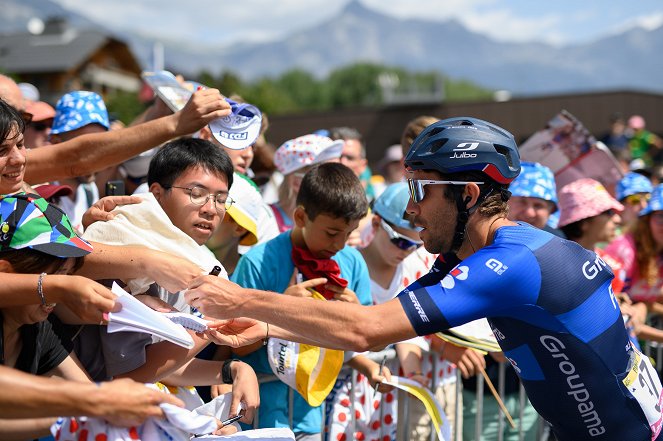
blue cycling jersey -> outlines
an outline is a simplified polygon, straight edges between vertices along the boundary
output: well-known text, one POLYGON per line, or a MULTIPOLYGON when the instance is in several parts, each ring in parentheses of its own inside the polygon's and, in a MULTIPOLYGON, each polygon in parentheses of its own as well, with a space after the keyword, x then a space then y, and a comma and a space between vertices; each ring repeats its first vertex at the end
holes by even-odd
POLYGON ((657 439, 661 422, 661 389, 658 377, 645 367, 649 362, 630 345, 617 302, 610 287, 613 275, 609 267, 593 252, 543 231, 524 225, 499 227, 492 243, 461 262, 453 255, 441 256, 429 274, 419 279, 399 294, 400 302, 418 335, 426 335, 480 318, 487 317, 500 346, 520 377, 532 404, 551 425, 558 439, 565 441, 602 440, 636 441, 657 439))

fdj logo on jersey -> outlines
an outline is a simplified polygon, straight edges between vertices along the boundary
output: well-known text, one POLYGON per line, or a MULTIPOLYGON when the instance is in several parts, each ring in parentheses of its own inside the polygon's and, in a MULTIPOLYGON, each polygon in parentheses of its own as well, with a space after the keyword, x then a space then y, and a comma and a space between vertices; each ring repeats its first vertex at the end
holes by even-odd
POLYGON ((469 268, 466 266, 459 266, 451 270, 443 279, 440 283, 442 287, 447 289, 451 289, 455 287, 455 279, 462 280, 467 280, 469 273, 469 268))
POLYGON ((467 158, 476 158, 478 154, 474 153, 469 153, 467 152, 473 150, 478 149, 479 143, 477 142, 470 143, 466 142, 464 143, 459 143, 453 150, 453 155, 449 157, 450 159, 467 158), (457 153, 461 151, 463 153, 457 153))

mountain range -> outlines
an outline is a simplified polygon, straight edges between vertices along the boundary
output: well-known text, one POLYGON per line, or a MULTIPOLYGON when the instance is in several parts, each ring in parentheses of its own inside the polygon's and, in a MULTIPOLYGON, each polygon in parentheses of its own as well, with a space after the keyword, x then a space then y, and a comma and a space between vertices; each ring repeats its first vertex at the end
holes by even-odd
MULTIPOLYGON (((541 43, 504 43, 469 30, 453 19, 443 22, 415 19, 399 19, 371 10, 356 0, 351 2, 334 17, 309 29, 295 32, 277 41, 258 43, 239 43, 222 47, 198 47, 194 44, 163 40, 167 68, 190 76, 204 70, 216 75, 223 70, 229 70, 241 76, 242 80, 253 80, 265 75, 274 76, 293 68, 300 68, 322 78, 336 68, 360 61, 402 67, 411 71, 426 71, 437 70, 454 79, 467 79, 489 89, 504 89, 518 95, 525 95, 621 89, 632 89, 663 92, 663 26, 653 30, 633 28, 618 35, 611 35, 588 43, 559 47, 541 43)), ((0 20, 0 33, 23 31, 30 17, 64 16, 75 26, 101 28, 128 42, 141 63, 148 69, 154 39, 138 33, 109 29, 49 0, 2 0, 4 10, 0 20)))

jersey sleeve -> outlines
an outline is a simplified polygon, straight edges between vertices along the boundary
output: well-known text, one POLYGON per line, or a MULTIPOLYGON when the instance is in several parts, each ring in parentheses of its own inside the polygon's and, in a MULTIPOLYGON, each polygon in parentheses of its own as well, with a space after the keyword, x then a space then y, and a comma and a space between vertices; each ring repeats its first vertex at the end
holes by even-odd
POLYGON ((398 297, 415 331, 421 336, 466 323, 479 318, 499 316, 515 306, 535 303, 537 298, 541 283, 541 274, 537 260, 530 250, 521 245, 506 244, 483 248, 457 265, 446 274, 442 272, 433 280, 433 273, 413 283, 400 293, 398 297))

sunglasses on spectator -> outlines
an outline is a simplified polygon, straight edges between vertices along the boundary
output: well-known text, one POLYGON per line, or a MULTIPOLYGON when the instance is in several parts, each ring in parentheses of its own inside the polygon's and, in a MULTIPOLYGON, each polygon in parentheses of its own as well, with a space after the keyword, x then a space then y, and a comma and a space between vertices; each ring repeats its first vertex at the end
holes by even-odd
MULTIPOLYGON (((471 183, 470 181, 455 181, 433 180, 421 180, 408 178, 407 180, 410 194, 411 198, 414 203, 419 203, 423 200, 425 196, 425 192, 424 187, 427 185, 465 185, 471 183)), ((484 182, 473 182, 478 185, 484 184, 484 182)))
POLYGON ((624 200, 625 203, 629 205, 634 205, 632 206, 640 205, 644 202, 648 202, 650 198, 650 194, 642 193, 638 193, 640 194, 634 194, 627 196, 624 200))
POLYGON ((400 249, 405 251, 418 248, 424 243, 419 240, 414 240, 408 237, 397 232, 383 219, 381 219, 381 225, 389 237, 391 243, 400 249))

